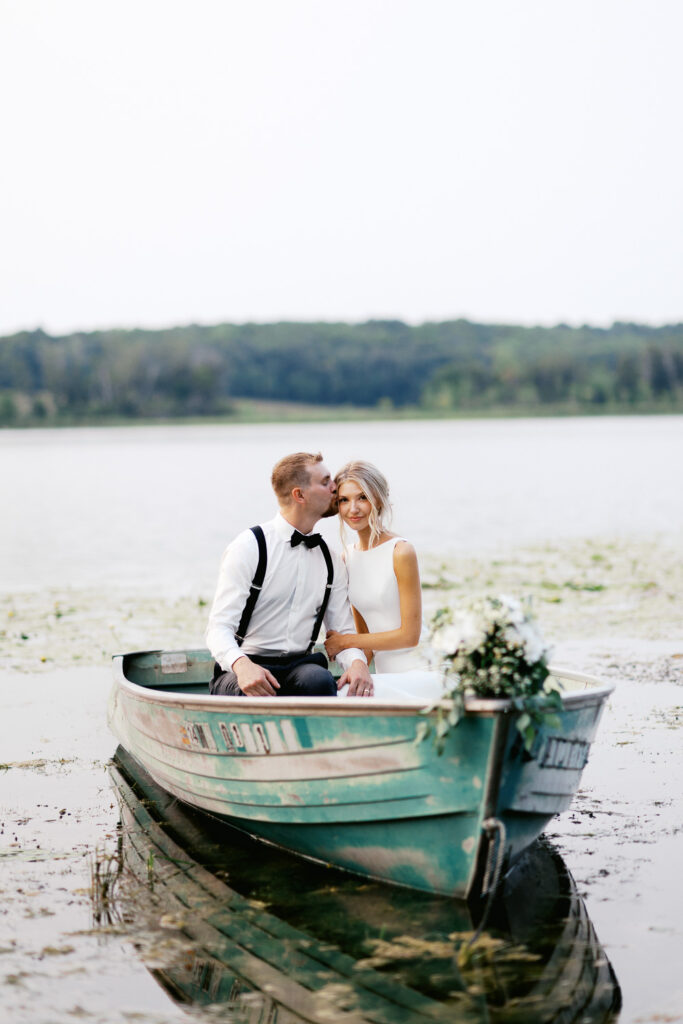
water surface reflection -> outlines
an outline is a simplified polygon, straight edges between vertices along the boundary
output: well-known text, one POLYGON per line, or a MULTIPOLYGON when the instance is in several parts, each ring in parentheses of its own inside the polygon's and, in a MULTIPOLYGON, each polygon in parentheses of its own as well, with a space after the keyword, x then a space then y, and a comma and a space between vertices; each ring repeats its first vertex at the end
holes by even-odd
POLYGON ((405 1024, 439 1020, 465 1022, 615 1022, 620 1006, 620 989, 570 875, 555 849, 537 842, 506 880, 487 917, 486 927, 471 944, 484 908, 374 883, 301 861, 216 824, 169 798, 119 747, 111 773, 122 813, 119 852, 93 906, 99 924, 115 921, 133 936, 145 963, 174 1000, 191 1006, 194 1019, 224 1017, 251 1024, 289 1024, 294 1021, 405 1024))

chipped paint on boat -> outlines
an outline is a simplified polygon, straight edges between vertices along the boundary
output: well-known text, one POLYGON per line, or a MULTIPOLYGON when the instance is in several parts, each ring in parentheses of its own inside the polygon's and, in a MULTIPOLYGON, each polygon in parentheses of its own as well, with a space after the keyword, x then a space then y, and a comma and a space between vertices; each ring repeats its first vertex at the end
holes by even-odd
MULTIPOLYGON (((530 755, 524 751, 507 701, 470 701, 466 716, 449 732, 440 756, 431 741, 416 743, 417 726, 424 720, 425 703, 417 700, 396 704, 358 698, 231 698, 207 694, 212 661, 207 651, 133 653, 114 659, 115 680, 110 702, 109 724, 120 742, 167 792, 254 835, 306 856, 372 877, 426 891, 462 896, 473 893, 479 883, 489 842, 483 822, 493 818, 505 824, 507 857, 514 858, 542 831, 548 820, 571 803, 610 686, 598 686, 565 696, 560 730, 540 730, 530 755)), ((587 678, 565 672, 564 676, 585 685, 587 678)))

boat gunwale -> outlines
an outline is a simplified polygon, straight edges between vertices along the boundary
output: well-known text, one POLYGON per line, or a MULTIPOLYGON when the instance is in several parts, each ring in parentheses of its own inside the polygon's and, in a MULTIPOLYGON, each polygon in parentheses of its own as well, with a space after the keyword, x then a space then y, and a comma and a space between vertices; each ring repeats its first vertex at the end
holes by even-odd
MULTIPOLYGON (((338 701, 325 697, 233 697, 224 695, 176 693, 136 683, 127 678, 123 670, 124 658, 131 655, 115 655, 112 660, 115 682, 132 697, 150 703, 176 709, 222 712, 238 710, 245 714, 281 712, 290 715, 296 710, 305 714, 325 712, 324 717, 336 717, 391 713, 395 715, 412 716, 428 711, 436 714, 439 708, 448 709, 453 706, 453 700, 446 698, 435 701, 416 698, 399 702, 362 697, 348 697, 338 701)), ((564 709, 572 710, 602 702, 613 692, 616 683, 573 670, 549 667, 551 676, 585 683, 586 689, 561 693, 564 709)), ((512 698, 488 699, 466 696, 465 701, 466 713, 479 716, 506 714, 514 710, 512 698)), ((135 652, 149 654, 158 652, 135 652)))

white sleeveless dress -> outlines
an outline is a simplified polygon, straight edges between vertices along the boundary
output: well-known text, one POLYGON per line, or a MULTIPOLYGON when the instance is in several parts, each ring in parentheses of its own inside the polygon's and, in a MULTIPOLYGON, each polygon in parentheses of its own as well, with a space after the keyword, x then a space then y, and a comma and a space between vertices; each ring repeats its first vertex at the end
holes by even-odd
MULTIPOLYGON (((399 590, 393 563, 395 545, 405 538, 395 537, 365 552, 355 547, 347 549, 345 558, 349 579, 349 595, 351 603, 362 616, 370 633, 386 632, 400 627, 401 622, 399 590)), ((392 700, 421 699, 431 701, 440 698, 445 690, 439 674, 424 669, 424 662, 416 647, 376 652, 374 658, 377 672, 373 676, 375 698, 392 700)), ((339 696, 348 696, 348 687, 344 687, 339 696)))

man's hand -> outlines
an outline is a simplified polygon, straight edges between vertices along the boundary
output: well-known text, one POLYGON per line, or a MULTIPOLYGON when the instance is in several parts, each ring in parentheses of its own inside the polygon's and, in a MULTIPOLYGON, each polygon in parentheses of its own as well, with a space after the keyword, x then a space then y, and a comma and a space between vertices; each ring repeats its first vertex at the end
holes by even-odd
POLYGON ((334 630, 328 630, 326 636, 324 643, 328 658, 335 659, 338 653, 345 649, 343 637, 344 635, 334 630))
POLYGON ((280 687, 274 676, 265 668, 256 664, 245 655, 239 658, 233 663, 232 668, 235 673, 239 685, 244 694, 250 696, 275 696, 280 687))
POLYGON ((345 684, 349 683, 349 689, 348 696, 368 697, 373 695, 374 690, 372 681, 368 666, 366 662, 359 659, 353 661, 351 667, 339 678, 337 686, 340 690, 345 684))

